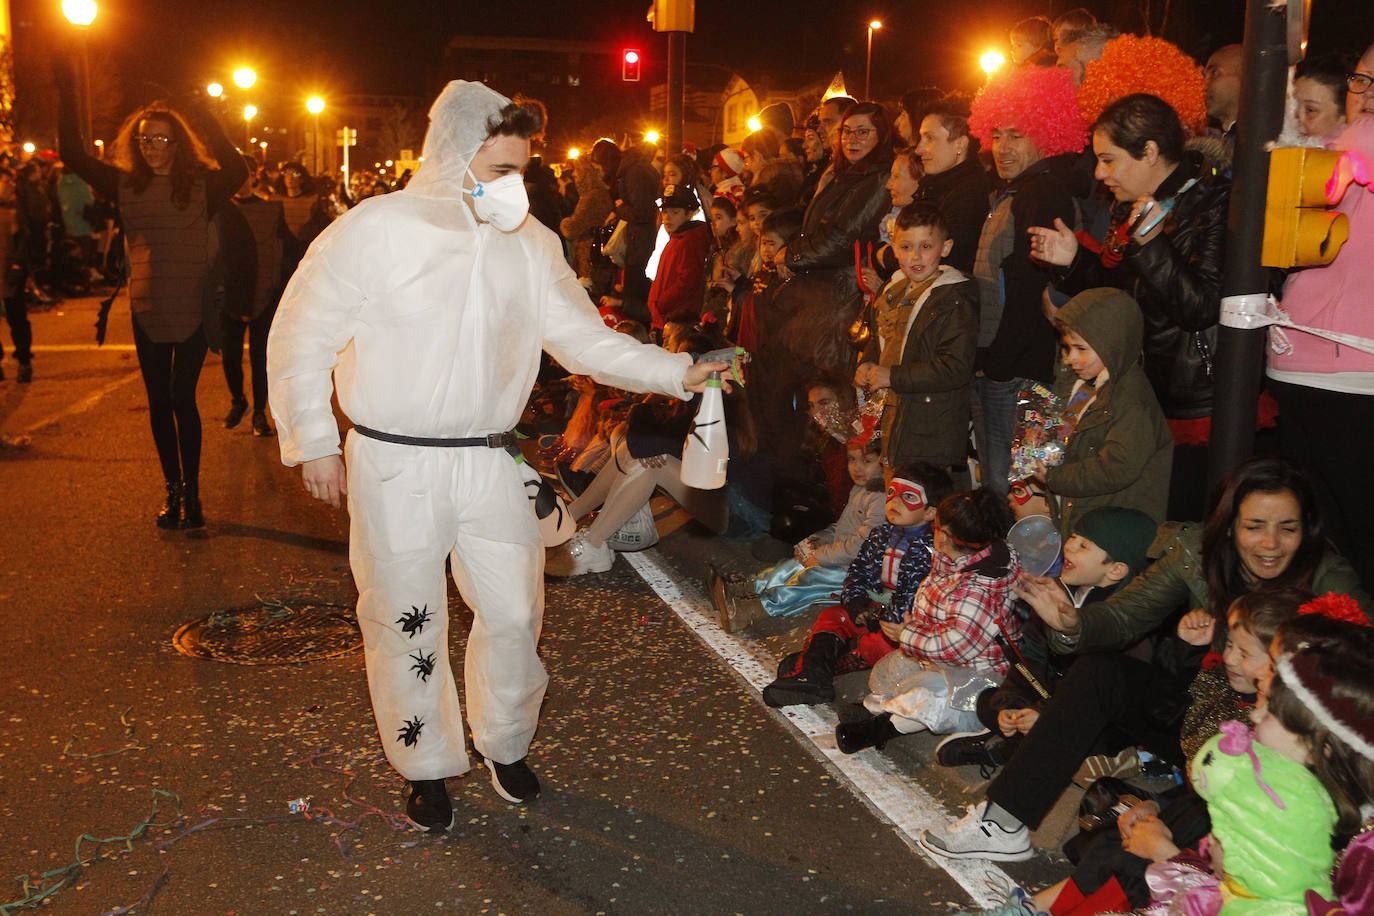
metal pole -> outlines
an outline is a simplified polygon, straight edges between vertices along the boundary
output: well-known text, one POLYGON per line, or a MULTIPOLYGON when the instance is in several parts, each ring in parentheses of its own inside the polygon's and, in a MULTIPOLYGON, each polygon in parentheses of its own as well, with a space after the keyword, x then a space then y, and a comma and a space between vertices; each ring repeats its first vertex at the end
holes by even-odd
POLYGON ((94 138, 92 130, 92 112, 88 52, 88 28, 80 28, 81 65, 83 86, 82 100, 84 136, 86 144, 93 144, 94 138))
POLYGON ((867 30, 867 47, 866 58, 864 99, 865 101, 871 98, 870 93, 871 55, 873 29, 870 24, 867 30))
POLYGON ((666 117, 667 155, 671 156, 681 152, 683 145, 686 32, 674 31, 668 33, 668 50, 666 92, 666 117))
MULTIPOLYGON (((1228 241, 1225 252, 1221 291, 1223 297, 1265 293, 1268 289, 1266 270, 1260 264, 1269 163, 1265 145, 1280 133, 1286 97, 1287 46, 1284 14, 1271 9, 1267 0, 1248 0, 1244 40, 1244 76, 1239 104, 1233 178, 1227 222, 1228 241)), ((1226 472, 1253 452, 1257 402, 1262 377, 1267 330, 1249 330, 1224 326, 1219 327, 1209 461, 1209 485, 1214 485, 1226 472)))

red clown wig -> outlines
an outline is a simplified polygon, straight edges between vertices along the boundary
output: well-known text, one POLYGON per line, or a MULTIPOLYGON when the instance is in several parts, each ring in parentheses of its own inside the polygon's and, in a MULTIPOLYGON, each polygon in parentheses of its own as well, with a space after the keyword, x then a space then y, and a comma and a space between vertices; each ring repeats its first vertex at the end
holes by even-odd
POLYGON ((975 97, 968 122, 970 131, 986 146, 991 146, 993 129, 1012 128, 1031 138, 1044 156, 1081 151, 1086 144, 1086 125, 1080 112, 1072 75, 1067 69, 1030 67, 994 75, 975 97))

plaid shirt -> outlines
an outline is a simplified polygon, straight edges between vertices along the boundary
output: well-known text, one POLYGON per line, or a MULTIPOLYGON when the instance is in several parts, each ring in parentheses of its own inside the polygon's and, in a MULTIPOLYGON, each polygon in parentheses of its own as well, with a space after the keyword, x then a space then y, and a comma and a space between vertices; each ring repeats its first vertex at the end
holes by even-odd
POLYGON ((935 551, 931 569, 918 590, 900 637, 900 646, 905 653, 919 659, 951 666, 989 666, 1005 674, 1009 666, 994 638, 999 633, 998 620, 1012 640, 1019 639, 1020 623, 1013 610, 1015 598, 1012 588, 1019 578, 1022 569, 1015 553, 1005 543, 997 541, 977 553, 955 560, 935 551))

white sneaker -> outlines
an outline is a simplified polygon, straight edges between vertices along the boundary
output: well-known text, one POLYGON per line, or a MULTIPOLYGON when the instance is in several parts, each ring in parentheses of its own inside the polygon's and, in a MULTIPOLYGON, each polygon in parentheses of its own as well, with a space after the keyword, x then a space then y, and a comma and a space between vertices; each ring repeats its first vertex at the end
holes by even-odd
POLYGON ((987 802, 968 806, 967 815, 943 828, 924 831, 918 837, 920 844, 929 852, 948 858, 973 858, 997 861, 1021 861, 1032 857, 1028 828, 1024 825, 1013 831, 1008 831, 994 821, 982 818, 987 802))
POLYGON ((604 543, 599 547, 594 547, 587 538, 585 532, 578 532, 565 544, 546 550, 545 575, 563 578, 608 571, 615 562, 615 553, 604 543))

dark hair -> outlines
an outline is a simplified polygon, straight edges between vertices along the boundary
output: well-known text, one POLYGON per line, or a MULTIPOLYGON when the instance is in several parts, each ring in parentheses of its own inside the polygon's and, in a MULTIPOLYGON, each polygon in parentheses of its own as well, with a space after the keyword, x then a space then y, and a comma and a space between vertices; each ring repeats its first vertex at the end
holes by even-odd
POLYGON ((850 107, 858 103, 856 100, 846 95, 838 95, 822 100, 818 106, 818 110, 822 109, 827 105, 837 105, 842 114, 850 107))
POLYGON ((1233 529, 1245 498, 1254 493, 1271 494, 1290 491, 1299 503, 1302 523, 1302 540, 1291 562, 1281 575, 1263 584, 1269 586, 1283 585, 1311 589, 1317 566, 1326 549, 1316 497, 1311 481, 1303 470, 1287 459, 1271 456, 1255 456, 1237 465, 1219 482, 1212 495, 1212 505, 1202 533, 1202 561, 1209 593, 1209 611, 1215 619, 1224 621, 1227 609, 1235 599, 1259 586, 1247 578, 1244 565, 1234 546, 1233 529))
POLYGON ((593 163, 601 169, 605 180, 609 184, 614 181, 618 173, 621 159, 621 152, 617 144, 609 138, 601 138, 596 141, 591 150, 590 157, 593 163))
POLYGON ((499 135, 519 137, 523 139, 541 139, 547 122, 547 112, 542 102, 517 94, 511 102, 501 108, 499 112, 488 118, 487 124, 488 138, 499 135))
POLYGON ((929 227, 939 233, 943 239, 951 238, 951 230, 945 217, 937 205, 930 201, 914 201, 902 207, 895 219, 895 230, 899 232, 920 227, 929 227))
POLYGON ((729 197, 722 195, 714 195, 709 203, 710 208, 721 210, 733 218, 738 216, 738 210, 735 204, 729 197))
MULTIPOLYGON (((723 400, 731 442, 731 457, 745 459, 752 457, 758 449, 758 436, 751 406, 751 400, 755 386, 751 385, 747 388, 735 387, 723 400)), ((709 326, 691 326, 691 331, 683 340, 684 350, 698 355, 725 347, 727 342, 719 331, 709 326)))
POLYGON ((974 490, 958 492, 941 499, 937 507, 938 523, 961 549, 971 551, 980 550, 992 542, 1005 537, 1014 521, 1006 499, 990 488, 983 487, 974 490))
POLYGON ((701 180, 701 173, 696 160, 693 156, 685 153, 680 153, 667 158, 665 165, 671 163, 677 166, 683 173, 683 183, 690 187, 694 190, 701 180))
POLYGON ((1085 29, 1097 24, 1097 18, 1085 8, 1079 7, 1061 14, 1052 21, 1052 31, 1064 30, 1062 37, 1063 43, 1067 44, 1077 40, 1085 29))
POLYGON ((1145 157, 1147 143, 1154 140, 1162 157, 1167 163, 1176 164, 1182 160, 1185 139, 1183 126, 1176 111, 1166 102, 1156 96, 1143 92, 1122 97, 1108 106, 1092 125, 1091 132, 1104 131, 1114 145, 1122 148, 1136 160, 1145 157))
POLYGON ((802 393, 807 393, 816 388, 827 388, 835 393, 843 409, 850 410, 856 406, 856 397, 854 384, 827 370, 820 370, 805 382, 802 389, 802 393))
POLYGON ((790 243, 801 231, 803 220, 803 212, 800 208, 791 207, 773 211, 763 221, 761 227, 761 233, 770 233, 775 234, 781 238, 785 244, 790 243))
POLYGON ((120 128, 112 144, 111 163, 126 174, 125 184, 138 194, 147 190, 155 175, 144 158, 135 137, 147 120, 159 120, 168 123, 172 137, 173 157, 169 176, 172 189, 171 199, 180 210, 189 205, 191 189, 195 182, 217 166, 215 161, 181 114, 162 101, 156 101, 128 116, 120 128))
POLYGON ((844 111, 834 142, 833 168, 837 176, 844 173, 847 169, 863 166, 886 165, 890 163, 892 158, 892 124, 886 108, 880 103, 869 101, 854 104, 844 111), (844 125, 850 118, 865 115, 869 117, 878 133, 876 144, 858 163, 850 163, 842 152, 842 140, 844 125))
POLYGON ((971 112, 969 99, 960 93, 948 93, 932 104, 926 113, 926 117, 935 116, 946 130, 951 141, 964 137, 969 140, 968 158, 975 158, 980 148, 979 140, 970 133, 968 121, 971 112))
MULTIPOLYGON (((919 182, 924 176, 924 170, 920 157, 916 155, 914 146, 899 149, 894 152, 894 161, 902 161, 906 163, 905 167, 909 175, 919 182)), ((919 121, 912 127, 919 132, 919 121)))
POLYGON ((919 129, 919 123, 943 94, 942 90, 934 87, 922 87, 906 92, 900 97, 899 108, 906 113, 914 129, 919 129))
MULTIPOLYGON (((1285 680, 1281 671, 1276 670, 1266 696, 1268 713, 1276 717, 1286 730, 1299 737, 1308 748, 1311 768, 1331 797, 1338 814, 1334 832, 1340 845, 1360 830, 1364 819, 1360 808, 1374 801, 1374 762, 1361 754, 1321 721, 1285 680)), ((1374 717, 1374 678, 1369 671, 1374 658, 1357 637, 1350 645, 1339 642, 1306 647, 1295 654, 1294 658, 1305 657, 1315 660, 1315 674, 1330 679, 1330 698, 1343 700, 1347 709, 1362 718, 1374 717)), ((1369 629, 1343 624, 1350 629, 1369 629)))
POLYGON ((805 144, 803 138, 793 137, 788 137, 783 142, 782 148, 788 154, 797 159, 804 159, 805 155, 805 144))
POLYGON ((738 205, 738 210, 743 213, 747 213, 748 208, 756 204, 762 204, 772 210, 781 209, 781 204, 772 194, 768 187, 761 185, 754 185, 745 189, 738 205))
POLYGON ((1308 590, 1289 586, 1270 586, 1257 589, 1237 597, 1228 610, 1237 614, 1237 623, 1257 639, 1267 648, 1282 627, 1298 617, 1298 608, 1314 597, 1308 590))
POLYGON ((273 189, 279 196, 287 196, 286 178, 288 173, 294 174, 300 177, 301 184, 300 188, 301 196, 306 196, 315 192, 316 186, 314 179, 302 163, 293 160, 283 163, 273 189))
POLYGON ((905 479, 920 485, 925 490, 928 505, 939 505, 953 492, 954 486, 949 474, 942 468, 932 464, 918 461, 896 466, 893 471, 893 477, 905 479))
POLYGON ((745 154, 760 156, 767 161, 778 158, 781 139, 776 131, 768 127, 763 127, 747 135, 743 140, 740 147, 745 154))
POLYGON ((1347 76, 1354 68, 1353 60, 1347 55, 1332 53, 1311 57, 1307 57, 1297 63, 1294 72, 1294 80, 1301 78, 1311 79, 1331 89, 1338 109, 1344 114, 1347 91, 1347 76))
POLYGON ((650 343, 650 331, 643 323, 633 319, 621 319, 613 328, 617 333, 626 334, 641 343, 650 343))

